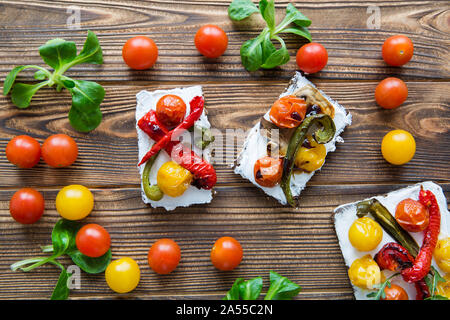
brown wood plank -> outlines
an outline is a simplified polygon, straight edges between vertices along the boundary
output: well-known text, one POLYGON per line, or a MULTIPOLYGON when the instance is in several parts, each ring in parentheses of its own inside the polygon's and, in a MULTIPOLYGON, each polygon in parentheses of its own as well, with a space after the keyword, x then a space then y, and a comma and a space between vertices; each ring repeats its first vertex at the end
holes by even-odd
MULTIPOLYGON (((317 81, 318 87, 345 106, 353 114, 353 123, 343 134, 346 143, 338 145, 335 153, 330 154, 324 167, 309 184, 376 183, 392 183, 415 182, 419 180, 432 180, 449 182, 448 160, 450 156, 450 142, 447 137, 450 126, 448 114, 450 98, 447 82, 408 82, 409 97, 406 103, 396 110, 383 110, 375 104, 373 94, 376 82, 357 83, 317 81), (395 128, 407 129, 416 137, 417 151, 414 159, 407 165, 400 167, 390 165, 381 157, 380 142, 384 134, 395 128)), ((8 141, 14 136, 27 133, 42 141, 52 133, 67 133, 75 138, 80 147, 79 158, 72 167, 57 170, 49 168, 43 161, 31 170, 21 170, 10 164, 4 156, 0 158, 0 166, 3 187, 64 185, 70 183, 78 183, 95 186, 139 185, 139 176, 136 168, 137 158, 137 146, 134 115, 136 93, 144 88, 150 90, 176 87, 172 84, 106 85, 107 94, 102 107, 104 119, 99 128, 88 134, 75 133, 67 121, 67 113, 70 106, 70 96, 66 93, 56 93, 52 88, 37 94, 30 108, 26 110, 19 110, 11 104, 9 97, 0 97, 0 150, 4 150, 8 141)), ((286 86, 284 82, 247 82, 236 84, 205 83, 204 90, 210 120, 216 129, 242 129, 239 137, 244 138, 245 133, 269 107, 286 86), (260 90, 262 84, 265 90, 260 90)), ((224 165, 218 165, 219 184, 242 184, 244 180, 235 175, 230 168, 224 165)), ((233 160, 241 144, 237 148, 232 145, 226 148, 225 155, 233 160)))
MULTIPOLYGON (((4 77, 13 66, 19 64, 42 64, 37 48, 51 38, 60 37, 73 40, 81 45, 88 29, 95 31, 99 37, 104 52, 105 64, 101 68, 84 65, 74 67, 70 74, 85 79, 109 81, 121 80, 192 81, 216 80, 231 81, 246 79, 289 79, 296 68, 295 58, 283 67, 270 71, 260 71, 249 74, 240 63, 239 48, 244 41, 257 35, 263 27, 262 19, 256 16, 247 21, 235 23, 228 18, 227 11, 230 0, 214 1, 147 1, 143 2, 116 0, 105 3, 101 1, 1 1, 0 19, 4 25, 0 30, 0 76, 4 77), (147 71, 130 71, 121 59, 121 48, 127 39, 138 34, 150 35, 159 46, 159 58, 155 67, 147 71), (229 48, 222 58, 215 60, 205 60, 196 50, 193 41, 194 34, 200 26, 207 23, 213 23, 222 27, 229 35, 229 48), (66 23, 69 16, 66 9, 74 4, 81 9, 81 30, 68 30, 66 23)), ((448 78, 450 67, 448 62, 449 30, 448 18, 449 10, 448 1, 408 1, 375 2, 363 1, 296 1, 296 6, 314 22, 310 28, 314 41, 322 43, 329 51, 329 61, 327 67, 321 72, 312 76, 324 79, 381 79, 387 74, 400 74, 405 79, 437 79, 448 78), (415 49, 413 60, 401 68, 387 67, 381 59, 381 45, 386 38, 397 33, 407 34, 414 41, 415 49), (378 5, 381 11, 381 28, 376 30, 367 29, 368 5, 378 5)), ((286 35, 287 46, 292 57, 304 41, 293 35, 286 35)), ((277 19, 282 20, 287 1, 277 1, 277 19)))
MULTIPOLYGON (((237 277, 249 278, 262 275, 267 287, 269 270, 274 270, 299 283, 304 289, 298 298, 349 299, 352 294, 343 260, 332 224, 332 211, 338 205, 393 190, 405 186, 379 185, 355 185, 351 186, 313 186, 305 190, 298 210, 282 207, 252 187, 223 187, 218 189, 219 194, 210 205, 180 209, 170 213, 149 208, 141 202, 139 189, 134 188, 94 189, 95 205, 94 211, 84 222, 95 222, 105 227, 111 233, 113 258, 129 256, 137 260, 141 268, 142 275, 140 284, 136 290, 126 296, 132 298, 193 298, 218 297, 223 295, 237 277), (151 243, 162 237, 170 237, 179 243, 182 251, 182 260, 175 272, 166 276, 156 276, 147 265, 146 256, 151 243), (244 260, 238 268, 231 272, 218 272, 209 261, 209 251, 216 238, 228 234, 238 239, 244 248, 244 260), (321 201, 319 206, 317 201, 319 194, 321 201)), ((9 265, 19 260, 39 255, 39 245, 49 245, 51 228, 59 216, 54 209, 55 189, 47 189, 42 191, 46 200, 46 210, 42 219, 35 225, 25 226, 14 222, 9 215, 8 202, 13 191, 0 191, 0 249, 2 256, 0 263, 0 298, 45 298, 49 296, 58 276, 58 270, 52 266, 44 266, 30 273, 10 272, 9 265)), ((89 275, 82 273, 82 289, 72 291, 71 298, 106 298, 123 297, 110 292, 102 275, 89 275)), ((447 197, 450 193, 450 184, 443 184, 447 197)), ((63 259, 64 265, 70 265, 69 259, 63 259)))

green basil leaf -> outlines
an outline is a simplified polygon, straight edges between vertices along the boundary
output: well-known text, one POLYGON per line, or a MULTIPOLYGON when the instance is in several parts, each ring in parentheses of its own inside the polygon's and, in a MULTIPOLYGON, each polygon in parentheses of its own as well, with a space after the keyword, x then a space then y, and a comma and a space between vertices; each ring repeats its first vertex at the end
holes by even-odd
POLYGON ((261 44, 262 50, 262 61, 265 62, 270 55, 274 53, 277 49, 276 48, 272 42, 270 38, 270 34, 267 34, 264 40, 261 44))
POLYGON ((43 60, 56 71, 57 71, 63 66, 69 63, 75 59, 77 52, 75 43, 71 41, 66 41, 62 39, 57 38, 48 41, 47 43, 43 45, 39 48, 39 52, 43 60))
POLYGON ((239 294, 240 284, 245 281, 244 280, 243 278, 237 278, 233 284, 231 288, 227 293, 226 296, 221 300, 239 300, 240 298, 240 292, 239 294))
POLYGON ((298 35, 307 39, 308 39, 311 43, 312 39, 311 35, 309 31, 306 27, 294 26, 293 27, 284 29, 282 32, 288 33, 292 33, 298 35))
POLYGON ((53 300, 65 300, 69 297, 70 290, 67 285, 69 279, 70 279, 71 275, 64 269, 62 269, 60 276, 56 285, 53 291, 52 295, 50 299, 53 300))
POLYGON ((290 56, 288 51, 283 40, 277 36, 276 37, 280 42, 282 46, 281 48, 271 53, 272 54, 268 57, 267 57, 263 64, 262 63, 261 67, 267 69, 271 69, 281 65, 285 64, 290 60, 290 56))
POLYGON ((270 282, 271 284, 264 300, 290 300, 300 292, 301 288, 300 286, 292 282, 287 278, 280 275, 273 271, 270 271, 270 282))
POLYGON ((254 3, 250 0, 233 0, 229 7, 228 8, 228 14, 230 18, 231 19, 237 21, 243 20, 251 15, 256 12, 258 12, 258 9, 254 3))
POLYGON ((263 283, 263 281, 261 277, 256 277, 256 278, 245 281, 239 284, 239 294, 241 299, 244 300, 257 300, 260 295, 262 289, 263 283))
POLYGON ((79 250, 74 250, 68 253, 71 258, 73 262, 77 265, 84 271, 91 274, 95 274, 100 273, 105 271, 111 260, 112 254, 110 250, 102 256, 96 258, 92 258, 82 254, 79 250))
POLYGON ((33 77, 35 78, 33 79, 39 80, 43 80, 47 78, 47 73, 42 70, 39 70, 35 72, 33 77))
POLYGON ((30 66, 17 66, 11 70, 6 77, 4 83, 3 90, 3 94, 6 95, 8 94, 12 87, 18 74, 19 73, 23 70, 29 67, 30 66))
POLYGON ((240 50, 241 60, 244 67, 249 71, 255 71, 259 69, 262 63, 262 54, 261 39, 259 37, 252 39, 248 40, 242 45, 240 50))
POLYGON ((41 88, 49 83, 48 80, 33 85, 18 83, 15 84, 11 92, 11 99, 14 105, 20 108, 27 108, 30 104, 32 98, 37 91, 41 88))
POLYGON ((83 48, 77 57, 73 60, 76 60, 71 64, 72 66, 78 64, 82 63, 103 64, 103 59, 102 50, 99 43, 97 36, 93 32, 89 30, 83 48))
POLYGON ((65 219, 59 219, 55 225, 52 231, 51 238, 52 236, 53 254, 54 256, 58 256, 76 249, 75 239, 78 231, 81 227, 81 224, 78 222, 65 219))
POLYGON ((300 11, 296 9, 294 5, 290 2, 286 8, 286 18, 284 19, 287 19, 299 26, 303 27, 307 27, 311 25, 311 20, 300 12, 300 11))
POLYGON ((266 22, 270 30, 273 30, 275 26, 275 11, 274 0, 260 0, 259 5, 259 9, 262 16, 266 22))
POLYGON ((69 112, 69 120, 72 126, 77 130, 83 132, 87 132, 96 128, 101 122, 102 118, 102 114, 99 107, 104 98, 105 92, 104 88, 102 86, 95 82, 79 80, 71 80, 75 84, 74 88, 66 87, 72 94, 72 106, 69 112))

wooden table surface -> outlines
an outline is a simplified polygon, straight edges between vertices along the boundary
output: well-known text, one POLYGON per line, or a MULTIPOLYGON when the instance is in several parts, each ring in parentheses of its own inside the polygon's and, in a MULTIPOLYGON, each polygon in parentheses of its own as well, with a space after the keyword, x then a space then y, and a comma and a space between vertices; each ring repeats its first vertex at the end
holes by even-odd
MULTIPOLYGON (((141 1, 121 0, 95 1, 14 1, 0 0, 0 75, 1 81, 16 64, 42 64, 37 48, 48 40, 57 37, 73 40, 81 47, 89 28, 98 35, 104 54, 104 66, 80 65, 67 73, 75 78, 97 81, 106 88, 106 97, 101 107, 104 117, 100 127, 88 134, 77 133, 68 123, 67 116, 71 101, 67 92, 57 94, 53 88, 41 90, 34 98, 30 109, 18 110, 10 101, 10 97, 0 97, 0 298, 49 298, 59 275, 56 266, 44 266, 30 273, 10 272, 9 265, 13 262, 40 254, 39 246, 50 244, 50 231, 59 216, 55 210, 54 200, 58 190, 65 185, 79 183, 89 187, 94 193, 95 209, 85 221, 102 224, 111 233, 113 258, 129 256, 137 260, 141 268, 141 282, 135 291, 125 295, 116 295, 108 288, 103 275, 82 274, 81 289, 70 291, 73 299, 101 298, 210 299, 221 298, 237 277, 263 276, 267 288, 269 270, 275 270, 304 287, 298 299, 352 299, 353 295, 332 223, 332 211, 338 205, 394 190, 423 180, 434 180, 450 197, 449 83, 450 7, 448 1, 290 1, 313 21, 310 29, 314 41, 322 43, 328 49, 329 61, 324 71, 308 77, 321 89, 348 109, 353 114, 353 123, 344 133, 345 144, 338 145, 336 152, 329 155, 322 171, 314 176, 302 194, 299 209, 284 207, 223 165, 217 166, 218 177, 217 194, 211 204, 181 209, 169 213, 149 208, 141 202, 137 159, 137 145, 134 114, 136 93, 143 89, 152 90, 199 84, 203 86, 210 121, 215 128, 249 129, 281 93, 296 70, 295 52, 305 42, 295 36, 285 36, 292 59, 286 66, 269 71, 247 72, 240 63, 239 48, 244 41, 257 35, 263 24, 259 16, 240 23, 233 23, 227 16, 228 0, 176 0, 141 1), (52 169, 42 162, 32 170, 20 170, 7 161, 4 151, 8 141, 16 135, 28 134, 42 141, 53 133, 65 133, 75 138, 79 146, 79 158, 70 168, 52 169), (9 215, 9 199, 16 190, 28 186, 42 191, 46 200, 46 210, 42 220, 27 227, 14 222, 9 215), (126 39, 136 35, 147 35, 154 39, 159 49, 159 58, 153 69, 145 71, 132 71, 122 62, 121 49, 126 39), (413 160, 400 168, 390 165, 381 157, 380 142, 386 132, 398 128, 410 131, 416 139, 417 151, 413 160), (182 251, 182 260, 176 271, 167 276, 158 276, 149 269, 146 258, 149 247, 156 239, 168 237, 178 242, 182 251), (217 24, 227 32, 230 45, 222 58, 207 60, 198 55, 192 38, 198 28, 207 23, 217 24), (210 264, 209 251, 216 239, 225 235, 236 237, 244 247, 244 260, 233 272, 219 272, 210 264), (407 102, 395 110, 383 110, 373 101, 376 83, 388 76, 397 76, 406 81, 409 91, 407 102), (415 50, 413 60, 401 68, 387 67, 381 57, 381 46, 385 38, 398 33, 406 34, 414 42, 415 50), (367 29, 368 5, 377 5, 381 10, 381 29, 367 29), (71 4, 81 8, 81 30, 69 30, 66 25, 71 4)), ((281 19, 288 1, 276 1, 277 17, 281 19)), ((238 148, 227 148, 235 156, 238 148)))

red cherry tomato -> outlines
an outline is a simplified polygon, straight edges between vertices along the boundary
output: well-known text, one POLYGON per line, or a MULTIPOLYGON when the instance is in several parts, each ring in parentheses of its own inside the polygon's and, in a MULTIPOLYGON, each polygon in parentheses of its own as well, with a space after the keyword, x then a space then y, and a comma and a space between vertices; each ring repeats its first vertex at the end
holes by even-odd
POLYGON ((382 54, 384 61, 388 64, 392 66, 400 66, 405 64, 413 57, 414 47, 412 41, 407 37, 403 35, 396 35, 386 39, 382 47, 382 54))
POLYGON ((303 71, 307 73, 314 73, 318 72, 323 69, 326 65, 328 61, 328 55, 327 51, 321 44, 312 42, 305 45, 300 48, 297 53, 296 57, 296 61, 299 68, 303 71))
POLYGON ((148 261, 149 265, 153 271, 159 274, 168 274, 172 272, 177 266, 181 258, 181 252, 179 247, 176 242, 170 239, 160 239, 152 245, 148 253, 148 261))
POLYGON ((158 55, 158 49, 155 43, 152 39, 144 36, 137 36, 128 40, 125 44, 122 49, 122 55, 123 59, 128 66, 133 69, 140 70, 148 69, 154 65, 157 59, 158 55))
POLYGON ((403 200, 398 204, 396 208, 395 217, 397 221, 404 230, 411 232, 418 232, 422 231, 426 229, 429 223, 429 213, 427 209, 423 204, 418 201, 409 198, 404 200, 403 200))
POLYGON ((214 245, 211 251, 210 257, 213 264, 217 269, 224 271, 228 271, 232 270, 237 267, 240 263, 242 259, 243 255, 243 251, 241 246, 239 242, 235 239, 231 237, 222 237, 217 240, 214 245))
POLYGON ((76 245, 79 251, 86 256, 94 258, 99 257, 103 255, 109 250, 111 242, 110 236, 107 230, 101 226, 97 224, 87 224, 80 229, 77 233, 76 238, 76 245))
POLYGON ((305 100, 292 95, 288 95, 278 99, 271 108, 269 113, 270 119, 275 125, 281 128, 293 128, 299 126, 304 119, 306 115, 307 108, 305 100))
POLYGON ((33 138, 29 136, 25 135, 21 135, 16 137, 9 141, 6 148, 6 155, 8 160, 13 164, 21 168, 31 168, 35 166, 39 161, 41 156, 41 148, 39 142, 33 138))
POLYGON ((199 52, 203 55, 209 58, 216 58, 222 55, 226 51, 228 44, 228 38, 226 34, 220 27, 213 25, 205 25, 198 30, 196 34, 194 39, 195 45, 199 52))
POLYGON ((185 116, 186 112, 186 105, 182 99, 178 96, 169 94, 165 95, 158 100, 156 107, 156 114, 159 120, 168 127, 172 127, 176 126, 181 123, 185 116))
POLYGON ((13 218, 18 222, 24 224, 30 224, 34 223, 40 219, 44 211, 44 199, 41 193, 34 189, 30 188, 24 188, 17 191, 12 197, 10 201, 10 213, 13 218))
POLYGON ((78 154, 78 147, 75 141, 70 136, 63 134, 56 134, 47 138, 44 142, 42 146, 42 156, 45 162, 49 165, 53 167, 64 167, 69 166, 74 163, 77 158, 78 154))
POLYGON ((376 101, 382 108, 387 109, 393 109, 399 106, 404 103, 407 98, 408 94, 408 89, 405 83, 401 80, 393 77, 389 77, 381 81, 377 86, 375 92, 375 97, 376 101))
POLYGON ((390 287, 386 286, 384 290, 385 296, 385 298, 380 299, 382 300, 409 300, 409 298, 405 290, 401 287, 395 284, 391 284, 391 286, 390 287))
POLYGON ((260 185, 266 187, 273 187, 281 181, 283 170, 283 160, 278 158, 277 159, 267 156, 259 159, 255 162, 254 169, 254 173, 255 181, 260 185))

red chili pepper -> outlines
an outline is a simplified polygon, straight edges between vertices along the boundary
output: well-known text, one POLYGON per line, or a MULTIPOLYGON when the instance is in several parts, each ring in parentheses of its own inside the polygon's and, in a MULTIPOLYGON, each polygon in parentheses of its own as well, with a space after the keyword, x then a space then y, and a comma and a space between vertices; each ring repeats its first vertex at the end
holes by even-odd
MULTIPOLYGON (((176 162, 189 171, 194 175, 194 185, 200 188, 207 189, 211 189, 217 183, 217 176, 215 170, 212 165, 197 155, 187 147, 182 145, 180 141, 169 141, 169 144, 164 149, 172 158, 176 162)), ((139 128, 148 134, 153 141, 158 141, 164 137, 169 131, 165 125, 158 121, 155 110, 151 110, 138 121, 139 128)))
MULTIPOLYGON (((408 268, 412 266, 414 262, 414 258, 410 254, 404 247, 399 244, 394 242, 391 242, 384 245, 380 251, 375 255, 374 259, 382 270, 387 269, 391 271, 401 271, 408 268)), ((415 283, 416 291, 417 292, 416 297, 417 300, 422 300, 425 298, 430 296, 428 287, 423 279, 415 283)))
POLYGON ((160 150, 165 148, 169 143, 171 141, 176 141, 177 137, 181 135, 185 130, 187 130, 193 126, 195 121, 199 119, 203 111, 204 101, 203 97, 197 96, 191 100, 190 105, 190 114, 174 129, 168 132, 158 141, 157 141, 142 159, 138 165, 139 166, 149 160, 153 155, 157 154, 160 150))
POLYGON ((408 282, 416 282, 424 278, 429 273, 431 265, 433 252, 436 246, 440 229, 440 223, 441 219, 439 206, 433 193, 429 190, 425 191, 422 188, 419 194, 419 200, 424 206, 428 208, 429 214, 429 224, 425 231, 423 243, 421 248, 417 256, 414 261, 414 264, 409 268, 402 270, 401 274, 402 274, 404 280, 408 282))

